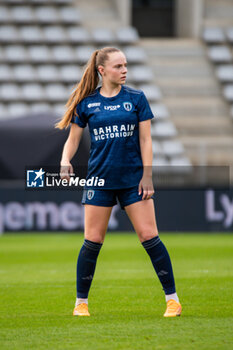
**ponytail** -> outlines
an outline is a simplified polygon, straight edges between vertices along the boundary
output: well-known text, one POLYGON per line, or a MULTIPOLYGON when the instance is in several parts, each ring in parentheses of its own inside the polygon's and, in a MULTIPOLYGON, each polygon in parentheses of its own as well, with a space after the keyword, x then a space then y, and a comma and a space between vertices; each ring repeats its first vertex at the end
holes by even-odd
POLYGON ((67 110, 62 118, 59 122, 55 124, 55 128, 63 129, 67 129, 72 119, 73 115, 77 116, 76 107, 78 103, 94 91, 97 87, 99 82, 98 67, 99 65, 103 65, 108 58, 108 54, 114 52, 120 52, 120 50, 116 48, 110 47, 106 47, 99 50, 93 52, 90 59, 87 64, 83 75, 81 81, 76 85, 75 89, 72 93, 67 102, 65 106, 66 106, 67 110))
POLYGON ((76 108, 77 104, 95 90, 99 83, 99 79, 98 72, 96 66, 96 57, 99 51, 97 50, 93 52, 93 53, 85 69, 84 73, 80 82, 76 85, 75 89, 72 93, 66 104, 67 109, 65 113, 60 122, 55 124, 55 128, 63 129, 67 129, 71 121, 73 114, 77 115, 76 108))

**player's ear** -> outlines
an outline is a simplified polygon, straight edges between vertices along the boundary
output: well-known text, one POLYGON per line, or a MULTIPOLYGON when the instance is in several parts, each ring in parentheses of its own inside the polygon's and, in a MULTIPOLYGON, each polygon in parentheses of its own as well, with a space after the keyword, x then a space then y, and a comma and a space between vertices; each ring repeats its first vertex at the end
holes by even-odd
POLYGON ((104 67, 101 65, 99 65, 97 69, 101 76, 104 72, 104 67))

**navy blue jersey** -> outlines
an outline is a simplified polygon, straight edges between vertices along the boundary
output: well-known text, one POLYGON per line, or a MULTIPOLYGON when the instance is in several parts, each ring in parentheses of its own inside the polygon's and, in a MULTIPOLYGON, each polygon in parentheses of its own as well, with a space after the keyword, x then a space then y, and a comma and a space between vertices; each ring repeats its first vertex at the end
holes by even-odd
POLYGON ((143 171, 143 167, 140 149, 139 138, 139 122, 154 118, 148 102, 143 91, 134 89, 124 85, 123 84, 120 91, 115 97, 105 97, 100 94, 100 86, 91 94, 85 98, 77 105, 76 109, 78 116, 73 116, 71 122, 77 124, 84 129, 88 123, 91 141, 90 157, 88 163, 88 169, 87 180, 93 177, 105 180, 104 189, 114 189, 129 188, 139 184, 143 171))

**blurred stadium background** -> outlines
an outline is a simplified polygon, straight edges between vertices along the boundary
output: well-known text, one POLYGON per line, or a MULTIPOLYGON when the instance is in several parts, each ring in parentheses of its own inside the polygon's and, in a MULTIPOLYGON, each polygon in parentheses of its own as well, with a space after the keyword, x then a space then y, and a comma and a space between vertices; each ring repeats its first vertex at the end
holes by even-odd
MULTIPOLYGON (((156 215, 160 231, 232 231, 233 223, 232 205, 233 197, 233 46, 233 0, 38 0, 0 0, 0 220, 0 232, 43 231, 75 231, 83 229, 83 209, 80 203, 82 191, 30 191, 25 189, 26 170, 49 166, 59 167, 62 148, 69 132, 54 130, 54 123, 63 115, 66 101, 82 74, 83 65, 87 62, 93 50, 105 46, 117 46, 125 52, 129 65, 127 85, 141 89, 145 92, 155 116, 152 126, 153 149, 154 155, 153 165, 156 194, 156 215)), ((109 229, 123 231, 133 229, 124 214, 115 206, 110 220, 109 229)), ((72 164, 86 165, 89 143, 88 133, 86 129, 84 137, 72 164)))

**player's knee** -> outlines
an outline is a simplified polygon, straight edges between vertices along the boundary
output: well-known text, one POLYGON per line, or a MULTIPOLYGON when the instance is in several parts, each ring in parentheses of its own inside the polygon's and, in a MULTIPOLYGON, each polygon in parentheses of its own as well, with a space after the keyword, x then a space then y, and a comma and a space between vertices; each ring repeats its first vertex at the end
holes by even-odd
POLYGON ((105 234, 103 234, 96 232, 98 233, 85 233, 85 239, 86 239, 93 242, 98 243, 102 243, 104 242, 105 234))
POLYGON ((149 230, 145 231, 143 230, 139 232, 137 232, 137 233, 140 241, 143 242, 151 239, 155 237, 156 236, 158 236, 158 232, 154 230, 148 231, 149 230))

